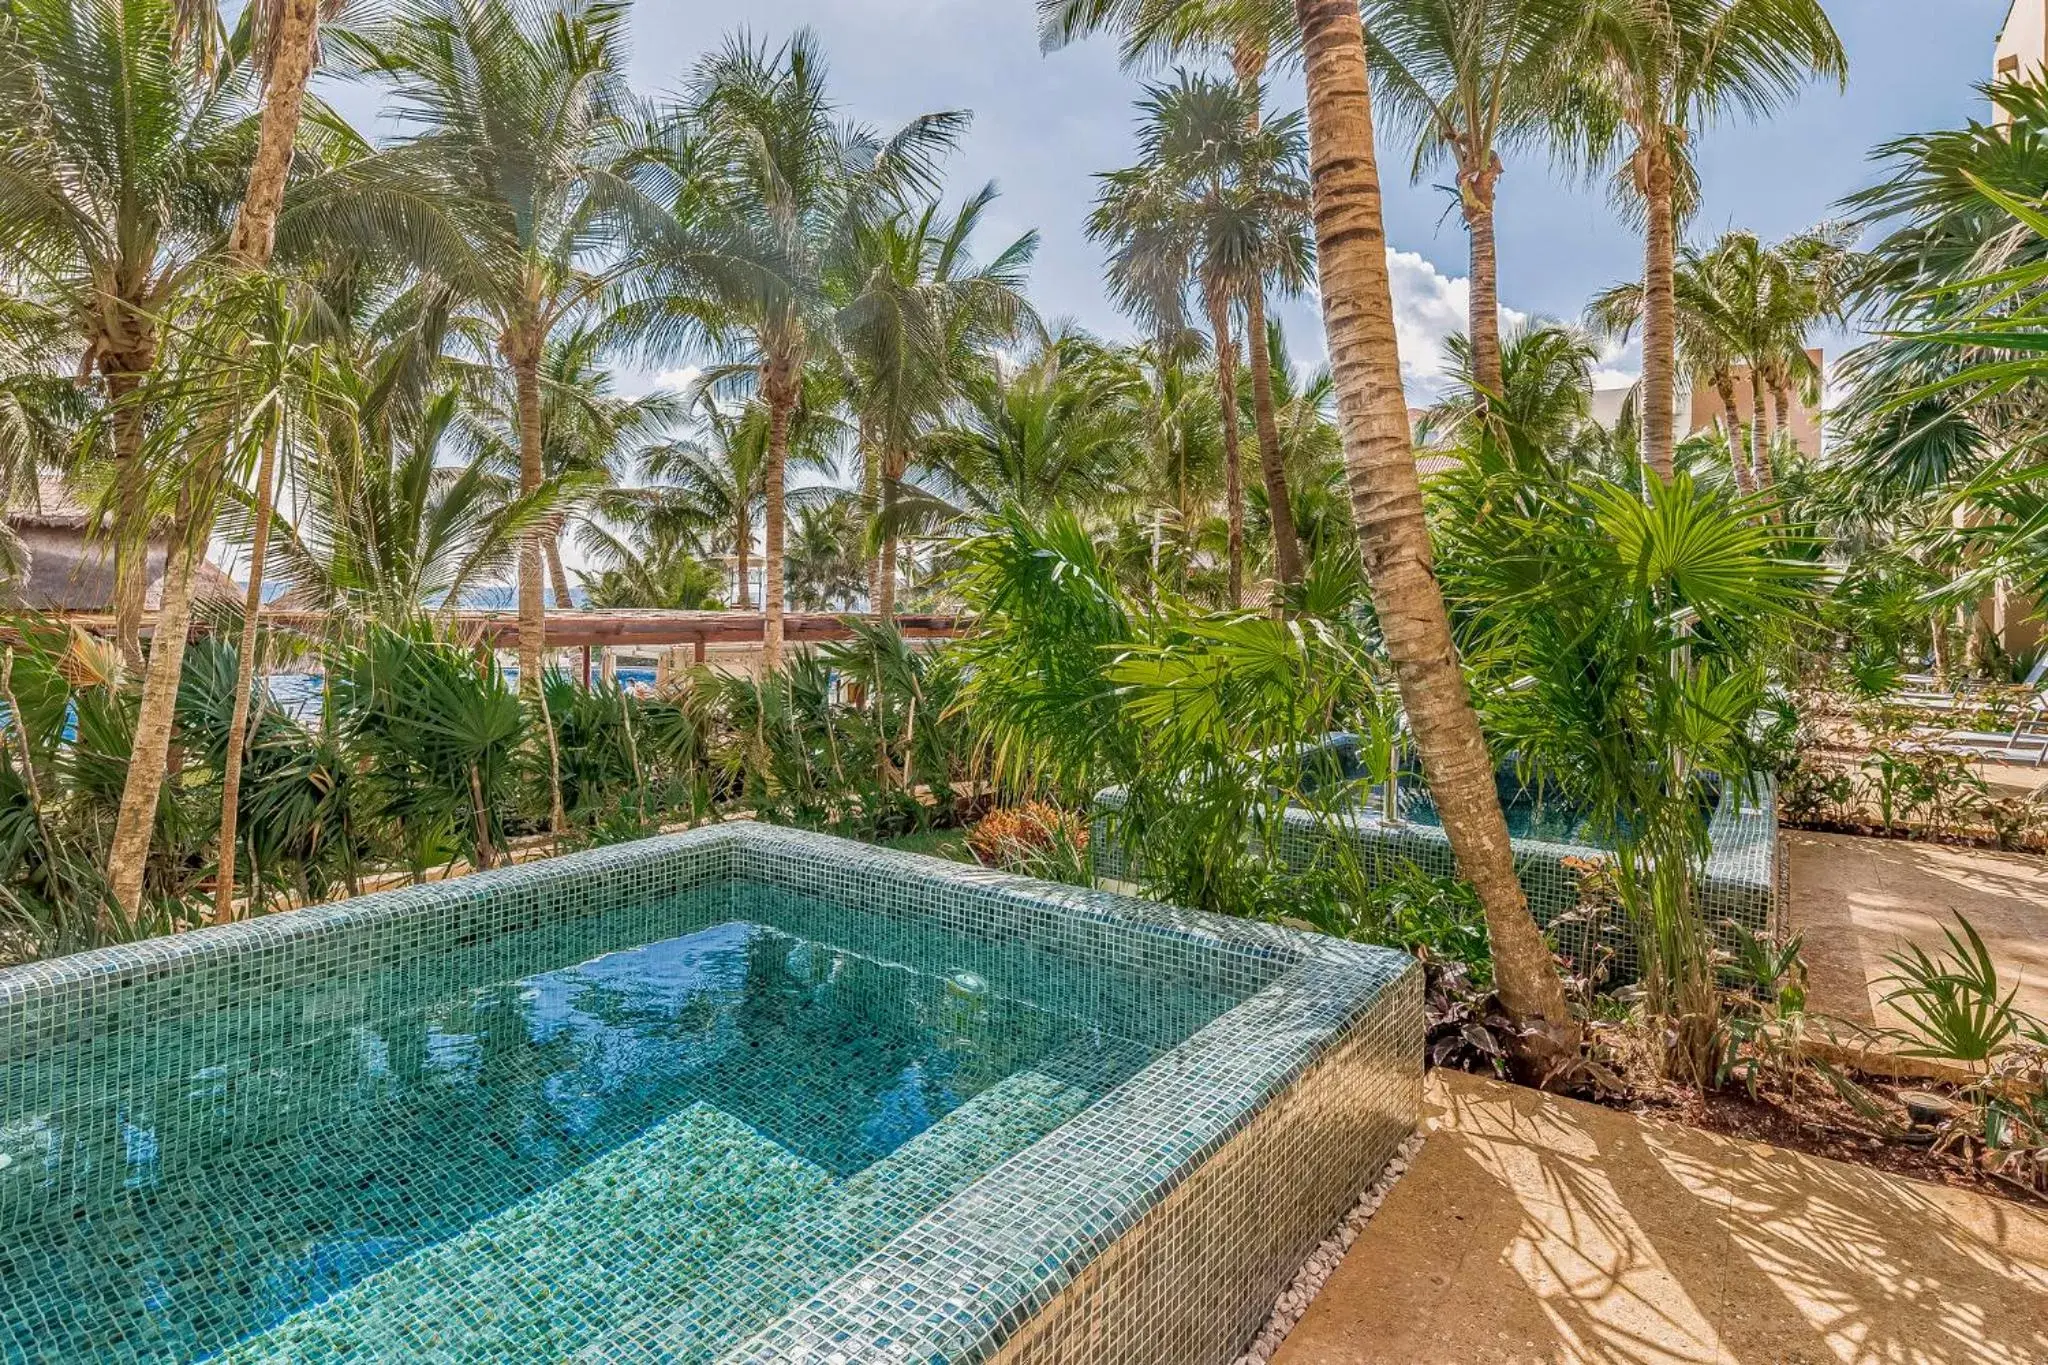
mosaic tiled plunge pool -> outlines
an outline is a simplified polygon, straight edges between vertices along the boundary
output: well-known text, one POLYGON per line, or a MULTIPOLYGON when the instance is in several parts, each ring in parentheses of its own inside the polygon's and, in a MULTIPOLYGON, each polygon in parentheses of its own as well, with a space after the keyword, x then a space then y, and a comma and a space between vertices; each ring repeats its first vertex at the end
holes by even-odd
POLYGON ((1276 1291, 1413 1126, 1419 1100, 1420 998, 1413 964, 1389 953, 742 823, 0 973, 0 1361, 918 1361, 1202 1362, 1228 1360, 1259 1326, 1276 1291))

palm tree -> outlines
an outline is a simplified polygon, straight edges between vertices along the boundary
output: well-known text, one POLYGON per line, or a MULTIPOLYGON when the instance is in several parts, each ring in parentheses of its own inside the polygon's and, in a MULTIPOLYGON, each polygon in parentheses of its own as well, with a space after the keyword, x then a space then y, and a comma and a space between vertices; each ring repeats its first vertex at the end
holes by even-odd
MULTIPOLYGON (((547 478, 544 373, 550 342, 585 313, 606 282, 584 260, 611 220, 636 204, 633 188, 618 170, 628 93, 623 72, 628 12, 613 0, 562 0, 558 7, 484 0, 399 0, 377 23, 341 34, 341 48, 359 69, 386 82, 400 136, 354 166, 337 187, 337 207, 401 224, 406 248, 485 320, 497 354, 511 374, 522 493, 533 494, 547 478)), ((519 653, 522 688, 538 696, 545 629, 544 528, 535 527, 518 555, 519 653)), ((354 215, 336 212, 338 228, 362 226, 354 215)))
MULTIPOLYGON (((1274 54, 1292 55, 1298 50, 1298 32, 1290 0, 1039 0, 1042 47, 1052 51, 1090 33, 1120 29, 1125 66, 1220 53, 1227 58, 1238 83, 1247 140, 1257 143, 1263 111, 1262 83, 1274 54)), ((1275 540, 1276 572, 1284 585, 1298 582, 1301 562, 1290 509, 1291 499, 1280 449, 1266 298, 1269 286, 1291 296, 1303 281, 1291 270, 1275 275, 1252 274, 1243 281, 1243 305, 1252 383, 1254 420, 1275 540)), ((1305 220, 1305 205, 1297 205, 1294 217, 1305 220)), ((1305 278, 1306 255, 1296 264, 1305 278)), ((1305 243, 1305 221, 1299 224, 1305 243)))
POLYGON ((1787 366, 1793 350, 1805 361, 1797 316, 1803 310, 1795 297, 1801 288, 1787 257, 1765 246, 1752 233, 1732 232, 1725 234, 1708 255, 1707 273, 1723 286, 1730 312, 1734 337, 1747 369, 1751 398, 1748 487, 1767 492, 1775 485, 1767 394, 1768 377, 1774 368, 1787 366))
POLYGON ((1357 0, 1298 0, 1308 89, 1307 103, 1322 300, 1360 550, 1382 633, 1429 783, 1461 870, 1476 889, 1485 908, 1502 1002, 1531 1032, 1524 1045, 1558 1063, 1576 1052, 1576 1034, 1557 972, 1518 880, 1494 767, 1458 658, 1432 557, 1412 448, 1395 335, 1363 33, 1357 0))
MULTIPOLYGON (((1717 248, 1703 251, 1686 245, 1674 257, 1671 277, 1677 364, 1712 386, 1722 404, 1731 470, 1742 493, 1755 491, 1753 463, 1743 456, 1743 424, 1736 389, 1736 370, 1744 363, 1749 336, 1739 283, 1729 265, 1730 257, 1717 248)), ((1586 317, 1593 330, 1624 342, 1645 319, 1646 290, 1641 281, 1625 281, 1598 294, 1588 305, 1586 317)))
MULTIPOLYGON (((614 374, 601 364, 604 332, 595 325, 576 325, 548 340, 540 371, 542 469, 545 478, 572 476, 593 491, 610 487, 626 474, 637 452, 681 415, 684 403, 665 389, 630 399, 614 393, 614 374)), ((499 387, 486 395, 479 436, 506 471, 516 478, 520 470, 519 429, 516 396, 499 387)), ((571 587, 560 550, 564 531, 588 515, 589 506, 566 506, 542 532, 543 559, 558 610, 572 608, 571 587)))
POLYGON ((1813 328, 1845 322, 1849 313, 1851 288, 1862 257, 1852 249, 1856 230, 1849 225, 1830 223, 1802 233, 1775 245, 1771 252, 1784 263, 1786 286, 1775 300, 1778 311, 1774 343, 1761 354, 1760 367, 1772 395, 1775 424, 1780 440, 1789 445, 1791 455, 1803 454, 1789 425, 1793 385, 1797 384, 1806 403, 1819 403, 1822 376, 1807 351, 1813 328))
MULTIPOLYGON (((148 852, 167 770, 176 703, 181 684, 195 570, 211 534, 219 482, 228 470, 235 423, 217 417, 199 437, 205 446, 195 478, 181 495, 176 541, 167 560, 163 599, 137 718, 133 750, 108 859, 109 893, 131 920, 140 910, 148 852)), ((317 0, 276 0, 250 9, 250 32, 260 59, 263 90, 256 145, 227 242, 227 267, 232 276, 253 276, 268 268, 296 146, 308 81, 318 55, 319 19, 317 0)), ((245 661, 237 669, 242 686, 235 707, 240 723, 230 725, 228 802, 239 799, 240 755, 249 719, 243 698, 253 685, 253 650, 247 647, 252 627, 244 626, 245 661)), ((223 811, 217 900, 231 903, 234 866, 234 806, 223 811)), ((258 487, 268 490, 283 416, 274 409, 258 417, 268 434, 259 437, 258 487)), ((183 44, 175 31, 169 44, 174 57, 183 44)), ((260 601, 259 581, 250 587, 249 600, 260 601)), ((240 360, 246 345, 231 343, 231 353, 240 360)), ((257 297, 274 300, 274 290, 257 297)))
POLYGON ((1494 213, 1497 182, 1504 169, 1501 151, 1539 136, 1554 123, 1560 45, 1579 7, 1559 0, 1365 0, 1363 8, 1376 96, 1389 124, 1413 141, 1412 173, 1418 181, 1430 167, 1447 160, 1454 168, 1459 207, 1469 235, 1469 336, 1474 384, 1483 392, 1498 394, 1503 383, 1494 213))
MULTIPOLYGON (((1241 603, 1244 549, 1233 309, 1270 279, 1292 288, 1305 278, 1311 255, 1303 223, 1305 140, 1298 115, 1261 122, 1258 90, 1182 72, 1173 84, 1150 86, 1141 102, 1140 163, 1105 175, 1089 227, 1091 236, 1111 244, 1110 281, 1120 301, 1165 336, 1183 328, 1182 295, 1192 279, 1211 329, 1225 448, 1231 602, 1241 603)), ((1274 526, 1276 567, 1284 583, 1298 582, 1301 570, 1271 410, 1269 355, 1261 464, 1274 526)))
POLYGON ((602 566, 596 574, 578 571, 586 598, 594 607, 677 610, 706 610, 722 608, 722 573, 696 553, 694 547, 680 540, 628 541, 594 526, 584 529, 584 547, 602 566))
POLYGON ((651 132, 642 170, 667 215, 642 225, 632 247, 637 261, 628 315, 651 354, 668 354, 708 336, 752 367, 768 422, 762 479, 764 506, 764 664, 777 668, 783 651, 785 506, 791 431, 808 371, 835 343, 831 266, 860 228, 888 218, 936 188, 936 160, 954 145, 967 120, 961 113, 924 114, 887 136, 840 119, 825 90, 823 60, 813 35, 801 31, 779 50, 737 38, 698 65, 688 103, 651 132))
POLYGON ((218 250, 244 169, 240 124, 249 109, 250 73, 240 66, 205 75, 194 46, 178 42, 175 0, 17 0, 0 19, 0 257, 22 289, 67 320, 81 378, 96 374, 110 407, 113 468, 109 491, 116 568, 113 606, 122 653, 131 669, 141 667, 147 474, 141 460, 147 414, 133 396, 156 368, 163 349, 160 319, 197 281, 206 258, 218 250))
POLYGON ((834 494, 794 502, 788 561, 789 592, 793 604, 809 610, 843 610, 868 589, 867 565, 861 550, 863 540, 859 499, 834 489, 834 494))
POLYGON ((1466 392, 1437 404, 1425 415, 1425 430, 1463 429, 1497 409, 1501 417, 1535 446, 1547 452, 1562 449, 1591 417, 1592 371, 1598 354, 1589 337, 1574 328, 1545 322, 1512 329, 1505 338, 1497 362, 1501 376, 1492 388, 1479 381, 1477 345, 1460 333, 1446 340, 1445 351, 1466 392))
POLYGON ((901 484, 920 436, 941 418, 972 377, 991 368, 994 349, 1014 340, 1037 321, 1022 293, 1026 269, 1036 250, 1037 233, 1020 236, 984 267, 969 256, 973 234, 997 195, 989 184, 944 220, 937 204, 856 228, 852 244, 839 266, 845 296, 834 322, 852 378, 852 400, 860 432, 865 501, 872 505, 880 545, 869 594, 870 609, 885 618, 893 613, 896 587, 897 513, 901 484))
MULTIPOLYGON (((78 387, 50 371, 47 357, 62 348, 68 333, 66 320, 54 310, 32 301, 0 294, 0 499, 7 508, 38 506, 41 473, 59 467, 70 455, 90 416, 90 404, 78 387)), ((6 577, 20 573, 27 563, 18 539, 10 529, 0 533, 0 569, 6 577)))
POLYGON ((1677 364, 1676 306, 1673 279, 1680 223, 1694 208, 1698 189, 1690 155, 1700 130, 1731 111, 1757 116, 1791 97, 1811 75, 1846 80, 1846 56, 1819 0, 1583 0, 1580 19, 1564 48, 1579 58, 1571 113, 1588 158, 1594 165, 1620 160, 1626 168, 1618 183, 1642 209, 1645 227, 1643 350, 1644 460, 1660 478, 1672 475, 1677 364))
POLYGON ((276 516, 273 530, 282 581, 295 608, 335 612, 354 619, 402 622, 415 619, 428 603, 453 612, 465 590, 499 575, 516 561, 521 537, 556 513, 559 504, 579 491, 566 480, 545 481, 539 490, 524 494, 501 474, 496 451, 472 447, 463 458, 447 459, 462 443, 462 394, 452 387, 434 395, 417 417, 392 429, 380 423, 374 393, 359 399, 367 420, 358 425, 339 417, 323 425, 321 444, 301 460, 294 517, 276 516))
MULTIPOLYGON (((771 414, 758 397, 732 407, 721 403, 707 384, 686 399, 699 415, 698 434, 650 444, 638 456, 641 481, 636 487, 607 490, 597 501, 604 520, 629 528, 629 537, 653 546, 681 542, 728 554, 733 565, 736 610, 752 610, 751 578, 755 531, 767 507, 766 480, 771 414)), ((833 471, 832 447, 840 435, 840 425, 822 410, 824 404, 801 398, 787 430, 786 472, 828 474, 833 471)), ((581 542, 585 552, 601 560, 615 557, 616 537, 594 522, 585 522, 581 542)))
POLYGON ((927 519, 988 518, 1008 506, 1106 511, 1130 488, 1144 449, 1141 429, 1146 417, 1137 374, 1102 344, 1076 333, 1050 338, 1037 354, 1007 372, 992 367, 970 380, 951 420, 925 438, 921 451, 930 475, 916 492, 927 519))

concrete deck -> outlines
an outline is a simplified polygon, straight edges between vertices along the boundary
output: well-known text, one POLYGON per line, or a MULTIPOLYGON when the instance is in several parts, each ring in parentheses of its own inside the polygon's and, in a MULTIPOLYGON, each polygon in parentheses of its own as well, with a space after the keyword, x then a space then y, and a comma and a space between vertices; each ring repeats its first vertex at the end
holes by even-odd
POLYGON ((1791 863, 1790 929, 1805 934, 1804 955, 1809 973, 1811 1009, 1866 1027, 1897 1023, 1897 1016, 1879 1003, 1888 989, 1877 982, 1891 971, 1886 956, 1911 941, 1932 952, 1945 947, 1944 933, 1958 912, 1970 920, 1997 961, 2004 986, 2019 985, 2018 1007, 2048 1020, 2048 857, 1842 835, 1787 831, 1791 863))
POLYGON ((2036 1365, 2048 1361, 2048 1217, 2006 1202, 1708 1134, 1457 1073, 1434 1073, 1429 1086, 1432 1137, 1277 1356, 1274 1365, 1861 1365, 1872 1363, 2036 1365))

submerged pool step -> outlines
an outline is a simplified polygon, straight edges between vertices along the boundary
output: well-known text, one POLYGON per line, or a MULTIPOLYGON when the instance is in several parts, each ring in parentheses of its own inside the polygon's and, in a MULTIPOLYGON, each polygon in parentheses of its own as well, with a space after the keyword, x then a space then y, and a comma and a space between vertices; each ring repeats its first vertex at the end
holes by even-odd
POLYGON ((698 1102, 556 1184, 434 1246, 415 1253, 217 1357, 225 1365, 290 1361, 295 1365, 347 1361, 560 1361, 620 1321, 693 1293, 735 1248, 763 1226, 775 1226, 837 1184, 832 1176, 714 1107, 698 1102))
POLYGON ((725 1255, 719 1272, 655 1311, 630 1321, 577 1356, 579 1363, 613 1365, 658 1361, 676 1365, 707 1361, 782 1314, 801 1296, 823 1287, 898 1232, 1007 1158, 1073 1117, 1094 1098, 1094 1092, 1040 1071, 1013 1074, 984 1090, 885 1157, 749 1233, 725 1255))

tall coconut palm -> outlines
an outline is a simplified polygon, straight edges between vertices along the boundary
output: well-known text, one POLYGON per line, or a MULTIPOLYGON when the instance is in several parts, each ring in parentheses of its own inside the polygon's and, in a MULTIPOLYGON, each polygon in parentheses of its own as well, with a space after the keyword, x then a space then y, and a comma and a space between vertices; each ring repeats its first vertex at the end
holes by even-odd
POLYGON ((1745 364, 1751 397, 1747 486, 1765 492, 1774 486, 1768 376, 1778 367, 1787 366, 1793 350, 1805 361, 1798 317, 1805 310, 1797 298, 1801 286, 1788 258, 1764 245, 1753 233, 1729 232, 1718 241, 1706 260, 1707 272, 1724 294, 1733 328, 1733 337, 1745 364))
MULTIPOLYGON (((617 215, 636 202, 630 182, 615 171, 622 152, 628 7, 612 0, 517 0, 399 0, 374 22, 342 34, 337 45, 355 67, 385 84, 398 137, 351 168, 335 189, 337 227, 366 227, 355 215, 400 221, 420 262, 481 316, 512 384, 522 491, 532 493, 547 479, 543 372, 551 341, 582 318, 605 281, 590 268, 589 254, 617 215)), ((518 556, 519 654, 523 689, 538 696, 545 633, 544 528, 535 528, 518 556)))
MULTIPOLYGON (((1305 278, 1312 255, 1305 230, 1306 184, 1301 178, 1307 146, 1298 115, 1263 121, 1256 114, 1261 91, 1182 71, 1173 83, 1150 86, 1141 102, 1140 163, 1105 175, 1089 225, 1091 235, 1111 245, 1110 280, 1120 302, 1166 335, 1183 328, 1182 298, 1191 280, 1213 339, 1226 459, 1226 510, 1229 521, 1230 601, 1241 603, 1244 553, 1235 308, 1270 279, 1293 286, 1305 278)), ((1261 444, 1262 468, 1273 516, 1276 568, 1284 583, 1299 581, 1300 566, 1275 428, 1261 444)), ((1270 368, 1263 424, 1271 426, 1270 368)))
POLYGON ((937 204, 858 227, 838 267, 844 298, 835 318, 843 359, 853 377, 851 397, 862 439, 860 455, 880 548, 872 567, 869 608, 885 618, 894 611, 898 536, 897 509, 903 480, 921 435, 939 420, 970 379, 991 367, 995 348, 1015 341, 1037 320, 1022 292, 1026 269, 1038 245, 1035 231, 1016 239, 984 266, 970 257, 973 234, 997 196, 989 184, 946 218, 937 204))
POLYGON ((280 575, 294 605, 364 621, 402 622, 416 618, 428 603, 452 609, 466 589, 489 580, 515 563, 522 538, 577 492, 572 478, 544 481, 540 489, 524 494, 502 474, 497 452, 464 441, 461 392, 451 387, 432 395, 418 415, 390 424, 377 409, 382 396, 362 384, 373 372, 342 381, 357 399, 324 424, 317 446, 300 461, 294 516, 278 516, 273 530, 280 575), (360 420, 346 420, 342 413, 362 413, 360 420))
POLYGON ((920 490, 926 509, 949 517, 991 517, 1008 507, 1107 510, 1120 493, 1130 490, 1144 451, 1143 428, 1148 416, 1136 373, 1100 344, 1084 336, 1069 334, 1049 339, 1039 352, 1011 370, 990 369, 970 380, 949 422, 926 437, 922 452, 929 474, 920 490))
MULTIPOLYGON (((264 94, 257 150, 250 169, 244 205, 230 243, 231 262, 243 269, 261 269, 271 258, 286 185, 292 166, 308 83, 318 58, 321 20, 334 0, 266 0, 248 7, 243 18, 252 48, 258 53, 264 94)), ((278 480, 278 441, 263 445, 254 476, 254 509, 234 701, 226 741, 221 822, 217 846, 217 917, 232 906, 236 864, 236 842, 243 755, 247 746, 260 642, 259 628, 271 519, 278 480)))
POLYGON ((1499 361, 1501 378, 1489 389, 1478 378, 1478 345, 1459 333, 1445 342, 1445 352, 1466 391, 1431 407, 1422 425, 1432 432, 1478 421, 1497 404, 1503 419, 1537 448, 1548 452, 1563 448, 1591 416, 1592 372, 1598 353, 1590 338, 1575 328, 1547 323, 1512 328, 1503 341, 1499 361))
POLYGON ((1321 293, 1360 551, 1381 629, 1434 798, 1462 871, 1475 887, 1485 909, 1503 1003, 1530 1028, 1530 1046, 1559 1056, 1575 1051, 1576 1039, 1562 985, 1515 873, 1513 850, 1496 786, 1496 772, 1463 676, 1433 563, 1412 447, 1396 342, 1363 32, 1357 0, 1298 0, 1306 74, 1321 293))
MULTIPOLYGON (((664 544, 677 541, 729 556, 734 572, 736 610, 752 611, 752 564, 755 536, 766 506, 765 476, 770 419, 765 403, 755 399, 735 405, 722 404, 707 386, 686 398, 699 417, 697 434, 652 443, 639 452, 639 480, 635 486, 608 490, 595 501, 603 520, 626 529, 626 543, 664 544)), ((841 427, 815 404, 801 401, 790 424, 785 467, 788 472, 826 474, 833 470, 832 449, 841 427)), ((598 522, 586 522, 580 533, 583 551, 605 565, 618 557, 613 547, 620 539, 598 522)))
POLYGON ((1776 299, 1778 314, 1773 342, 1760 357, 1760 367, 1772 397, 1774 419, 1779 440, 1794 457, 1803 453, 1789 422, 1795 385, 1803 402, 1819 403, 1822 376, 1808 352, 1811 334, 1817 327, 1845 322, 1849 314, 1852 286, 1863 257, 1852 249, 1857 230, 1848 224, 1828 223, 1774 245, 1771 252, 1785 264, 1786 286, 1776 299))
POLYGON ((887 135, 841 119, 826 92, 824 63, 815 38, 805 30, 778 49, 739 37, 698 64, 686 103, 650 133, 642 170, 668 213, 634 237, 631 319, 652 354, 667 354, 709 338, 754 370, 768 425, 762 477, 764 504, 764 662, 779 667, 784 642, 786 490, 791 433, 807 372, 835 343, 831 269, 860 226, 886 219, 936 190, 937 160, 954 146, 967 121, 959 112, 926 114, 887 135))
POLYGON ((144 408, 132 397, 156 368, 163 349, 161 318, 195 284, 207 255, 218 250, 245 169, 240 124, 249 109, 251 85, 246 66, 206 73, 194 45, 180 43, 176 0, 17 0, 0 13, 0 260, 16 285, 66 319, 81 378, 94 375, 117 414, 111 422, 113 468, 109 493, 114 542, 117 637, 130 668, 139 668, 145 585, 144 408))
POLYGON ((1642 213, 1644 225, 1643 413, 1645 462, 1660 478, 1671 478, 1675 440, 1677 337, 1673 275, 1681 224, 1697 203, 1697 185, 1691 154, 1707 124, 1734 112, 1756 117, 1790 98, 1811 77, 1831 77, 1846 83, 1846 54, 1819 0, 1582 0, 1581 16, 1565 48, 1577 58, 1573 116, 1585 151, 1593 164, 1622 163, 1618 188, 1642 213))
POLYGON ((674 610, 713 610, 723 608, 722 572, 699 555, 694 546, 679 540, 646 541, 617 537, 598 526, 586 525, 581 532, 586 552, 600 566, 596 572, 577 571, 587 600, 595 607, 674 610))
MULTIPOLYGON (((1737 370, 1745 363, 1749 337, 1739 281, 1730 267, 1728 255, 1717 249, 1703 250, 1687 245, 1675 255, 1671 277, 1676 362, 1694 378, 1710 383, 1722 405, 1731 468, 1739 489, 1746 494, 1755 490, 1754 465, 1744 452, 1744 424, 1736 387, 1737 370)), ((1586 321, 1596 332, 1624 341, 1645 321, 1647 291, 1641 281, 1625 281, 1599 293, 1587 306, 1586 321)))
MULTIPOLYGON (((1122 57, 1127 66, 1219 53, 1228 59, 1239 88, 1247 138, 1256 142, 1263 113, 1262 83, 1274 55, 1293 55, 1299 44, 1290 0, 1039 0, 1042 45, 1050 51, 1091 33, 1114 29, 1122 33, 1122 57)), ((1255 425, 1269 510, 1273 511, 1276 570, 1283 584, 1299 582, 1301 558, 1293 531, 1285 461, 1281 455, 1273 367, 1267 324, 1267 293, 1270 287, 1291 296, 1301 282, 1293 269, 1269 275, 1253 274, 1244 281, 1243 296, 1255 425)))
MULTIPOLYGON (((148 852, 166 772, 189 623, 194 576, 211 535, 219 482, 228 472, 236 433, 249 424, 215 416, 196 433, 204 444, 194 479, 181 494, 174 544, 167 558, 163 598, 137 718, 134 743, 109 856, 109 892, 122 913, 132 918, 140 911, 148 852)), ((254 157, 248 165, 227 246, 227 269, 232 276, 251 276, 269 266, 301 121, 307 86, 319 49, 318 0, 277 0, 250 9, 250 28, 259 56, 263 90, 254 157)), ((276 441, 282 438, 283 414, 259 396, 276 390, 261 381, 265 372, 281 373, 276 357, 252 367, 258 410, 250 415, 268 434, 258 436, 257 483, 267 488, 276 441)), ((223 815, 218 901, 231 903, 234 847, 232 816, 223 815)), ((241 737, 231 734, 229 764, 236 774, 227 792, 238 798, 241 737)), ((245 347, 230 341, 230 354, 239 361, 245 347)), ((176 32, 170 42, 174 54, 183 46, 176 32)), ((238 699, 244 736, 248 714, 238 699)), ((245 695, 253 683, 253 672, 243 678, 245 695)), ((260 291, 258 299, 276 298, 275 291, 260 291)))
POLYGON ((865 557, 861 552, 864 539, 859 499, 841 490, 816 490, 822 495, 794 503, 788 561, 788 585, 792 603, 806 610, 845 610, 869 587, 865 557))
POLYGON ((1495 215, 1496 185, 1505 168, 1502 152, 1540 137, 1555 121, 1561 45, 1579 8, 1562 0, 1364 0, 1364 19, 1371 48, 1369 63, 1384 121, 1413 142, 1412 173, 1418 180, 1433 166, 1448 161, 1454 169, 1459 208, 1469 237, 1469 336, 1474 383, 1486 393, 1499 393, 1503 382, 1495 215))

